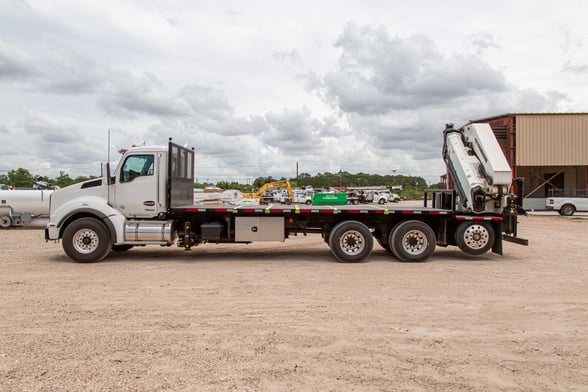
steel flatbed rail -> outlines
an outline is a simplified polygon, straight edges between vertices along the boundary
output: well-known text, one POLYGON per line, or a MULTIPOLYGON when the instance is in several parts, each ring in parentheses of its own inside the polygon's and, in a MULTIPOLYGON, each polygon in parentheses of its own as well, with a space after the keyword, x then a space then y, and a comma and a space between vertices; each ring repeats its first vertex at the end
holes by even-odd
POLYGON ((310 206, 304 205, 240 205, 236 206, 222 205, 191 205, 174 207, 173 210, 177 212, 206 213, 214 212, 219 213, 250 214, 297 214, 308 213, 331 214, 403 214, 454 215, 456 211, 442 209, 419 207, 412 207, 408 208, 397 206, 379 206, 333 205, 310 206))
POLYGON ((460 214, 456 211, 452 210, 424 207, 413 207, 407 208, 399 206, 366 206, 348 205, 332 206, 328 205, 320 206, 294 205, 277 205, 257 206, 247 205, 231 206, 219 204, 215 205, 192 205, 173 207, 174 212, 203 213, 229 213, 241 215, 273 215, 296 214, 343 214, 410 215, 432 215, 453 216, 455 220, 494 221, 502 221, 504 217, 496 215, 489 216, 487 215, 473 216, 460 214))

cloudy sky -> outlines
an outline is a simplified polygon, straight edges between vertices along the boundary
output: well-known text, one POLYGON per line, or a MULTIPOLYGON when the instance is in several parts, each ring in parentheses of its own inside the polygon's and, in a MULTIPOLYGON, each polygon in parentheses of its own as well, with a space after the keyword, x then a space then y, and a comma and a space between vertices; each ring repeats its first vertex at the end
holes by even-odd
POLYGON ((99 175, 99 164, 108 157, 107 134, 111 130, 111 161, 119 160, 117 151, 132 144, 164 144, 169 136, 181 144, 194 145, 197 156, 196 178, 200 181, 236 180, 244 183, 259 176, 295 177, 297 161, 301 172, 338 171, 419 175, 434 183, 445 170, 441 159, 442 131, 448 121, 460 126, 468 121, 510 112, 588 111, 588 3, 582 0, 412 1, 380 0, 217 1, 141 0, 132 1, 0 0, 0 173, 23 166, 33 173, 56 178, 62 170, 72 175, 99 175))

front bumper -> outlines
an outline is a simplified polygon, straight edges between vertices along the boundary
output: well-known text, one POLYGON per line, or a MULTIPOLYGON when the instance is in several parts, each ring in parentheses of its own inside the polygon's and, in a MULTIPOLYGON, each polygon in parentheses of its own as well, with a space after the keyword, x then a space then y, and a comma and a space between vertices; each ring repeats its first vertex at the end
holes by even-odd
POLYGON ((45 235, 45 239, 46 241, 53 240, 58 240, 59 238, 59 230, 56 226, 55 224, 51 223, 47 224, 44 230, 45 235))

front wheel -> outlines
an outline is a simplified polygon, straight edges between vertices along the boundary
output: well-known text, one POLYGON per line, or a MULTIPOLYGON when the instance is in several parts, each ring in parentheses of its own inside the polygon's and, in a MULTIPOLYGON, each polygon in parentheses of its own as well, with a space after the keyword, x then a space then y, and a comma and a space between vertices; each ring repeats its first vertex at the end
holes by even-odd
POLYGON ((341 262, 360 262, 366 259, 370 254, 373 248, 373 235, 367 226, 362 223, 355 221, 346 221, 338 224, 333 228, 329 236, 329 245, 334 256, 341 262))
POLYGON ((494 244, 495 234, 494 230, 490 224, 483 222, 475 222, 467 221, 461 223, 458 227, 455 233, 455 240, 459 248, 465 253, 471 255, 480 255, 485 253, 492 248, 493 244, 494 244))
POLYGON ((406 262, 419 262, 424 261, 430 257, 434 252, 436 245, 436 237, 434 232, 430 226, 423 222, 414 220, 409 220, 400 223, 393 228, 390 233, 388 242, 392 252, 399 260, 406 262))
POLYGON ((112 247, 112 240, 108 230, 102 222, 92 218, 81 218, 73 222, 66 227, 63 234, 62 243, 65 253, 73 260, 77 262, 96 262, 102 260, 110 251, 112 247))
POLYGON ((564 204, 560 209, 559 211, 560 215, 565 216, 572 216, 576 210, 574 206, 571 204, 564 204))

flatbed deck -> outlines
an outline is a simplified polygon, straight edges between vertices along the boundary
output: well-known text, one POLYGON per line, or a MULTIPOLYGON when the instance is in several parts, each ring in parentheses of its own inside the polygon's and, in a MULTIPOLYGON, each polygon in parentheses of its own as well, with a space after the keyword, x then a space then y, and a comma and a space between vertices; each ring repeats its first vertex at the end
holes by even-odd
POLYGON ((352 205, 323 205, 319 206, 297 205, 283 205, 279 204, 269 205, 240 205, 234 206, 222 204, 209 205, 207 204, 196 204, 174 207, 173 211, 177 213, 201 213, 205 214, 214 213, 229 213, 239 215, 274 215, 297 214, 319 214, 323 215, 334 214, 357 214, 380 215, 418 215, 441 216, 453 217, 453 219, 460 220, 502 221, 504 217, 497 215, 483 215, 475 216, 462 214, 454 210, 426 207, 404 206, 374 205, 366 205, 362 206, 352 205))
POLYGON ((208 213, 213 212, 225 212, 251 214, 287 214, 292 213, 296 214, 305 213, 338 214, 338 213, 351 214, 357 213, 366 214, 417 214, 452 215, 455 211, 443 209, 409 206, 411 207, 379 205, 367 205, 363 206, 351 205, 329 205, 311 206, 302 204, 298 205, 294 204, 290 205, 275 204, 265 205, 235 205, 237 206, 222 204, 196 204, 174 207, 173 210, 176 211, 208 213))

